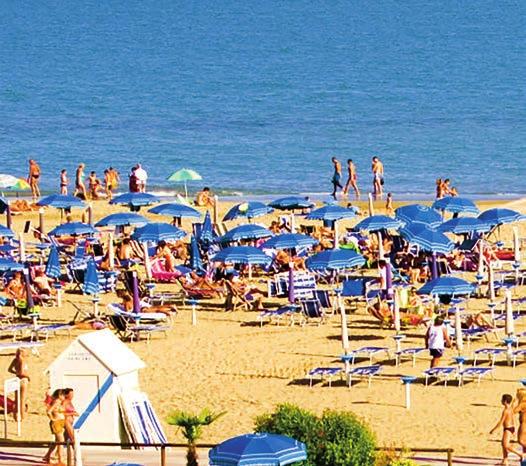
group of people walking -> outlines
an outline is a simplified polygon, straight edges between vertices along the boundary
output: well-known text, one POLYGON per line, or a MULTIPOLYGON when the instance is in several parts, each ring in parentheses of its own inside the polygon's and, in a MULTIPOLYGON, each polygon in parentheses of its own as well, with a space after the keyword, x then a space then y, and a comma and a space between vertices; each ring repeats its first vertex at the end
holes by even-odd
MULTIPOLYGON (((343 196, 347 196, 351 188, 353 189, 356 197, 358 200, 360 197, 360 191, 357 182, 357 172, 356 167, 352 159, 347 159, 347 180, 345 186, 342 183, 342 164, 336 157, 332 157, 332 162, 334 170, 332 178, 333 191, 332 192, 332 196, 336 201, 338 190, 341 190, 343 196)), ((383 195, 384 175, 384 168, 383 164, 377 156, 373 156, 371 163, 371 169, 373 176, 373 194, 375 198, 379 198, 383 195)))

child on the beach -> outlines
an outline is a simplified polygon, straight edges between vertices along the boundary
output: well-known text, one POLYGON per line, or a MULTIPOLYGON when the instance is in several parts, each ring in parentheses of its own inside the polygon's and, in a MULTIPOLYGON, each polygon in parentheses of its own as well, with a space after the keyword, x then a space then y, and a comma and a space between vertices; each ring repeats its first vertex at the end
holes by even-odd
POLYGON ((512 447, 511 442, 512 437, 515 433, 514 412, 512 405, 513 397, 508 394, 504 394, 501 399, 501 403, 504 407, 500 418, 498 422, 490 432, 492 436, 501 426, 503 430, 501 442, 503 457, 501 464, 507 466, 508 464, 508 454, 511 452, 523 459, 526 455, 520 453, 512 447))
POLYGON ((390 216, 394 215, 393 201, 392 194, 393 193, 388 193, 386 199, 386 207, 385 205, 387 215, 390 216))

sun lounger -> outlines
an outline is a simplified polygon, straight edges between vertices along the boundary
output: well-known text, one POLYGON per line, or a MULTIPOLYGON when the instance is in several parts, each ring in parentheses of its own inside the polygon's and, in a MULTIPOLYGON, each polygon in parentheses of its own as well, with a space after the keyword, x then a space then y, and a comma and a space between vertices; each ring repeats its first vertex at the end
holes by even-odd
POLYGON ((427 387, 430 378, 435 378, 439 380, 444 380, 444 386, 447 386, 447 382, 457 373, 457 368, 453 367, 434 367, 424 371, 425 379, 425 384, 427 387))
POLYGON ((129 340, 133 342, 135 340, 140 340, 141 333, 146 335, 147 344, 150 341, 152 333, 163 332, 167 337, 168 326, 153 325, 137 324, 122 315, 111 315, 109 318, 111 324, 120 338, 124 340, 129 340))
POLYGON ((348 386, 351 387, 352 385, 352 379, 355 378, 363 379, 366 378, 368 382, 368 387, 370 387, 373 377, 378 374, 381 370, 381 365, 371 365, 369 366, 365 366, 352 368, 347 374, 348 382, 348 386))
POLYGON ((516 366, 517 360, 520 356, 521 358, 522 356, 523 360, 526 360, 526 349, 517 349, 519 350, 515 350, 512 354, 512 359, 513 367, 515 367, 516 366))
POLYGON ((482 348, 475 351, 474 350, 474 354, 473 365, 476 366, 479 356, 487 356, 489 360, 491 367, 494 367, 497 357, 504 355, 506 355, 507 350, 504 348, 482 348))
POLYGON ((152 279, 157 282, 161 282, 166 283, 175 282, 178 278, 182 276, 181 272, 176 270, 174 271, 167 271, 159 259, 154 259, 151 264, 151 269, 152 279))
POLYGON ((25 334, 30 335, 29 334, 34 326, 32 323, 20 323, 14 324, 7 325, 0 327, 0 335, 4 335, 11 336, 14 342, 18 338, 22 338, 25 334))
POLYGON ((425 348, 417 347, 419 348, 407 348, 395 353, 396 363, 396 365, 399 366, 404 358, 406 358, 412 360, 412 366, 415 368, 417 355, 425 351, 425 348))
POLYGON ((464 369, 464 370, 458 374, 459 378, 459 386, 464 384, 465 379, 477 380, 477 384, 479 384, 482 378, 489 375, 493 378, 493 373, 494 367, 487 368, 475 367, 464 369))
POLYGON ((31 331, 31 341, 38 341, 41 334, 43 336, 45 341, 47 341, 49 337, 63 331, 69 336, 71 335, 71 329, 75 326, 68 324, 51 324, 47 325, 38 325, 33 327, 31 331))
POLYGON ((369 357, 369 362, 371 366, 373 363, 373 357, 378 354, 383 352, 387 355, 387 359, 391 359, 389 347, 384 347, 366 346, 360 348, 356 350, 351 351, 350 355, 348 355, 350 359, 351 365, 354 365, 356 357, 364 355, 369 357))
POLYGON ((145 312, 141 312, 137 313, 125 311, 122 305, 114 303, 109 303, 111 304, 107 304, 107 309, 113 314, 122 316, 132 320, 136 322, 142 321, 143 322, 159 322, 166 321, 168 318, 167 314, 158 312, 153 312, 149 313, 145 312))
POLYGON ((300 302, 302 313, 302 320, 301 325, 303 326, 309 322, 316 319, 318 320, 318 325, 324 322, 325 316, 320 303, 317 299, 301 300, 300 302))
POLYGON ((32 353, 39 356, 38 348, 44 345, 44 343, 38 342, 26 342, 18 341, 16 342, 4 343, 0 343, 0 352, 7 351, 15 351, 21 348, 31 349, 32 353))
POLYGON ((339 367, 319 367, 312 370, 308 373, 310 387, 312 388, 313 378, 318 376, 322 382, 324 378, 327 378, 330 386, 332 385, 332 379, 334 376, 339 374, 341 376, 343 369, 339 367))
POLYGON ((289 306, 283 306, 276 310, 268 310, 264 311, 259 314, 258 319, 260 323, 260 326, 263 326, 263 320, 268 319, 271 324, 274 320, 278 325, 285 317, 289 317, 289 325, 294 325, 294 314, 296 314, 298 310, 298 306, 287 305, 289 306))

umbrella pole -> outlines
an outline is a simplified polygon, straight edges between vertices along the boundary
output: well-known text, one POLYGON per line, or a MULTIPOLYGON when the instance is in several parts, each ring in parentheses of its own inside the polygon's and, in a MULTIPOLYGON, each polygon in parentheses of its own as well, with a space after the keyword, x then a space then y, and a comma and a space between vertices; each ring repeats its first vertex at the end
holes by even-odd
POLYGON ((431 271, 432 275, 432 279, 434 279, 438 278, 438 274, 437 257, 435 252, 433 252, 431 258, 432 269, 431 271))
POLYGON ((113 270, 115 266, 115 259, 114 240, 114 236, 112 232, 108 232, 108 258, 109 266, 110 270, 113 270))
POLYGON ((334 249, 338 249, 339 244, 338 225, 338 221, 336 220, 334 220, 334 249))
POLYGON ((187 185, 186 181, 184 181, 185 197, 185 198, 188 202, 188 198, 187 185))
POLYGON ((384 255, 383 242, 382 234, 380 230, 378 230, 376 234, 377 234, 378 244, 378 261, 384 259, 384 255))
POLYGON ((6 214, 6 224, 7 228, 11 229, 12 225, 12 217, 11 212, 10 205, 9 201, 7 201, 6 214))
POLYGON ((218 201, 219 203, 218 196, 216 195, 214 195, 213 214, 213 222, 216 227, 218 223, 218 201))
POLYGON ((289 274, 288 293, 288 297, 289 303, 293 303, 295 302, 294 283, 294 262, 291 260, 289 263, 289 274))
POLYGON ((44 235, 45 233, 44 228, 44 210, 45 209, 41 208, 38 210, 39 216, 39 224, 38 229, 40 233, 40 235, 44 235))
POLYGON ((372 193, 368 193, 368 202, 369 216, 373 216, 374 214, 374 210, 373 197, 372 193))
POLYGON ((291 219, 290 217, 291 225, 291 233, 295 233, 296 232, 295 223, 295 215, 293 210, 291 213, 291 219))
POLYGON ((150 280, 152 279, 151 267, 148 248, 147 242, 142 242, 144 257, 144 265, 147 279, 150 280))
POLYGON ((92 226, 93 226, 93 210, 92 205, 93 204, 89 203, 87 208, 88 218, 88 224, 92 226))
POLYGON ((25 242, 23 233, 19 233, 18 237, 19 239, 19 250, 20 262, 23 263, 26 261, 25 242))
POLYGON ((400 310, 399 305, 399 300, 397 292, 396 293, 396 289, 393 294, 393 308, 394 326, 396 334, 398 336, 401 332, 400 310))
MULTIPOLYGON (((349 344, 349 337, 347 321, 347 317, 344 306, 342 304, 340 298, 340 294, 338 294, 338 305, 340 313, 341 321, 341 333, 342 347, 345 355, 349 354, 350 345, 349 344)), ((346 361, 346 370, 348 373, 348 361, 346 361)))
POLYGON ((455 341, 458 354, 460 356, 463 350, 463 337, 461 323, 460 308, 456 307, 455 308, 455 341))

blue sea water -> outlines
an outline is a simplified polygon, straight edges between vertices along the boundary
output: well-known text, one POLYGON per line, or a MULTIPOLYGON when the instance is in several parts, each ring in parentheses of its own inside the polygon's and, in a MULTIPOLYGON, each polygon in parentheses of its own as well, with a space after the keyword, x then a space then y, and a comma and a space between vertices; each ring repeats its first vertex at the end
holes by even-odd
POLYGON ((432 194, 435 177, 449 177, 462 194, 521 194, 526 192, 523 162, 526 146, 525 56, 526 46, 526 2, 508 0, 471 2, 448 0, 395 1, 219 0, 178 1, 174 0, 45 0, 1 0, 0 5, 0 172, 25 175, 28 156, 33 156, 42 164, 44 188, 57 189, 59 170, 64 167, 72 173, 80 160, 99 173, 110 164, 125 174, 139 160, 150 173, 150 184, 162 189, 172 186, 165 180, 172 171, 185 166, 196 169, 214 190, 250 193, 323 192, 330 190, 331 155, 355 159, 362 189, 371 189, 370 157, 377 153, 385 163, 387 189, 400 196, 432 194))

